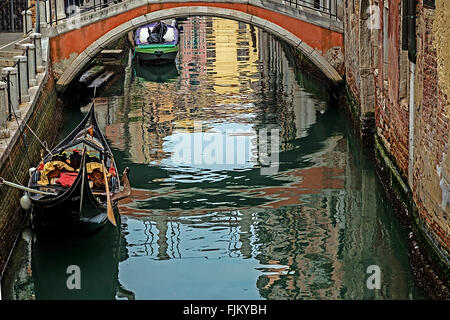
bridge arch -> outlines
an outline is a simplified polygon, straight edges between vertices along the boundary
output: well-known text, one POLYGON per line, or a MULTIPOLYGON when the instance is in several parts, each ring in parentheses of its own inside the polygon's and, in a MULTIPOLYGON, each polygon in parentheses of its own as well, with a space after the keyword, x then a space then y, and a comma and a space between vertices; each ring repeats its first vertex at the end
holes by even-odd
MULTIPOLYGON (((61 64, 59 64, 64 66, 55 68, 60 70, 57 85, 58 89, 63 90, 79 73, 90 60, 111 43, 130 31, 134 30, 138 27, 155 21, 185 16, 209 16, 222 17, 247 23, 261 28, 277 36, 291 45, 302 53, 314 64, 322 71, 325 76, 334 82, 338 82, 342 81, 342 77, 324 56, 321 51, 311 46, 296 35, 277 24, 268 20, 249 13, 234 9, 214 6, 200 5, 184 5, 180 2, 179 6, 154 10, 130 19, 113 28, 105 33, 101 33, 101 36, 79 52, 74 47, 72 56, 61 64)), ((61 32, 65 25, 56 27, 56 34, 50 36, 50 44, 53 65, 58 65, 61 54, 58 55, 60 47, 73 40, 76 32, 88 27, 91 25, 87 24, 84 26, 61 32)), ((70 21, 67 21, 65 28, 70 29, 70 21)), ((89 30, 83 30, 79 36, 84 33, 89 32, 89 30)), ((83 22, 83 16, 79 19, 83 22)), ((320 37, 320 33, 316 36, 320 37)), ((339 40, 333 42, 339 42, 339 40)))

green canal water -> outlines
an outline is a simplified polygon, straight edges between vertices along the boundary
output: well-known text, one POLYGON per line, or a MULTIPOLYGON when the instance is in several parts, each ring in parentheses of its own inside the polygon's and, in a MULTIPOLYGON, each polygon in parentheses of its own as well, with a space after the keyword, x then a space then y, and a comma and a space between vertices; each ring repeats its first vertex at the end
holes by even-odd
MULTIPOLYGON (((211 17, 191 17, 178 22, 183 27, 177 63, 154 67, 133 64, 131 70, 95 99, 97 117, 114 153, 120 171, 129 166, 133 195, 119 204, 121 219, 120 230, 108 225, 90 239, 64 239, 27 234, 31 241, 23 243, 22 263, 17 269, 9 294, 14 299, 364 299, 419 299, 423 297, 415 282, 409 265, 406 234, 399 224, 381 186, 376 178, 372 159, 363 153, 346 117, 338 107, 329 89, 298 69, 288 47, 266 32, 239 22, 211 17), (68 290, 68 266, 78 266, 81 274, 81 289, 68 290), (370 289, 366 283, 373 272, 367 272, 375 264, 380 270, 380 289, 370 289)), ((70 108, 65 116, 62 138, 82 119, 85 108, 70 108)))

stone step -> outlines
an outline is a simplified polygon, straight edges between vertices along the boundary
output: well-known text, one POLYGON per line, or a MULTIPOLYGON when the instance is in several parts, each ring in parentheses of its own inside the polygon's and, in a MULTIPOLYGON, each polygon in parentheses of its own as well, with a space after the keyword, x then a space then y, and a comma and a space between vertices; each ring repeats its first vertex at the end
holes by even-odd
POLYGON ((1 68, 6 67, 13 67, 15 64, 16 62, 17 61, 11 58, 8 58, 0 57, 0 66, 1 68))
POLYGON ((8 58, 16 56, 23 55, 23 50, 9 50, 7 51, 0 51, 0 57, 8 58))
POLYGON ((23 50, 22 46, 23 44, 32 43, 32 40, 29 38, 27 38, 19 42, 14 45, 14 49, 17 50, 21 51, 23 50))

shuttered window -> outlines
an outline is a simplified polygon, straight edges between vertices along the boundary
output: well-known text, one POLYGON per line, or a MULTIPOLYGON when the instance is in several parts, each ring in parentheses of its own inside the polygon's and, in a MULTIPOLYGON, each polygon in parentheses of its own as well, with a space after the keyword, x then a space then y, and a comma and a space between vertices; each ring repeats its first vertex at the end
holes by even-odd
POLYGON ((423 0, 423 3, 425 7, 432 8, 434 9, 435 7, 435 0, 423 0))

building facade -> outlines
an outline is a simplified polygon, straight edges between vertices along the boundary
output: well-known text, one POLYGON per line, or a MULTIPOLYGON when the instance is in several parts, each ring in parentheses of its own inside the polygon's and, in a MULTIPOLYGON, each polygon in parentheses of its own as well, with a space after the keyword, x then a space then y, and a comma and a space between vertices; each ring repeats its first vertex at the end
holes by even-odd
POLYGON ((450 2, 443 0, 345 0, 344 11, 347 93, 360 107, 360 111, 368 124, 374 121, 375 145, 380 165, 380 175, 386 186, 400 203, 397 210, 413 230, 411 237, 417 237, 419 243, 426 247, 427 258, 421 259, 442 270, 439 282, 428 287, 444 285, 443 290, 431 296, 440 297, 448 293, 450 240, 449 197, 450 178, 449 143, 450 138, 449 123, 450 111, 448 95, 450 91, 450 56, 449 52, 450 30, 448 23, 450 16, 450 2))

